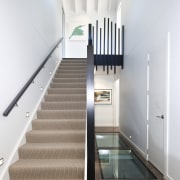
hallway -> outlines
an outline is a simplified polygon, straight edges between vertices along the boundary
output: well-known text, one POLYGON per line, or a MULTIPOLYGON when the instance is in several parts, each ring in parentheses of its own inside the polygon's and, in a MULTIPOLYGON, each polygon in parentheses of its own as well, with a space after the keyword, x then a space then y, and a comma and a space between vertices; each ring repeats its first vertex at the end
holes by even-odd
MULTIPOLYGON (((95 127, 115 127, 130 142, 134 145, 136 149, 143 157, 149 161, 164 174, 164 178, 168 180, 180 180, 180 174, 177 167, 180 167, 180 143, 173 140, 180 138, 179 123, 180 116, 178 107, 180 106, 180 83, 177 78, 180 77, 179 65, 180 67, 179 57, 180 25, 179 21, 180 15, 180 2, 177 0, 172 1, 168 0, 151 1, 125 0, 44 0, 37 1, 33 0, 29 1, 19 0, 9 0, 5 1, 0 1, 0 21, 1 25, 0 32, 0 81, 1 85, 0 92, 0 97, 1 101, 0 108, 0 179, 4 180, 8 180, 8 167, 18 159, 18 147, 26 143, 25 134, 32 129, 31 123, 36 118, 36 112, 39 108, 40 103, 45 95, 52 79, 63 58, 87 58, 87 54, 88 34, 87 29, 89 22, 95 27, 97 19, 99 22, 99 35, 101 27, 102 33, 102 39, 108 36, 108 31, 103 32, 104 18, 108 19, 116 24, 117 29, 124 25, 125 28, 124 45, 124 69, 117 69, 115 76, 111 70, 108 76, 104 71, 102 66, 95 72, 95 89, 107 90, 111 90, 112 94, 112 102, 107 105, 95 105, 95 127), (8 116, 3 115, 5 110, 47 56, 58 41, 63 36, 63 41, 49 58, 50 59, 45 65, 20 99, 16 104, 8 116), (71 39, 69 38, 73 29, 80 26, 83 27, 84 34, 80 37, 76 36, 71 39)), ((111 48, 102 45, 98 52, 99 53, 111 54, 111 48)), ((115 55, 119 50, 118 42, 113 44, 112 51, 115 55)), ((94 42, 95 48, 100 47, 99 43, 94 42)), ((118 31, 114 31, 112 36, 118 35, 118 31)))

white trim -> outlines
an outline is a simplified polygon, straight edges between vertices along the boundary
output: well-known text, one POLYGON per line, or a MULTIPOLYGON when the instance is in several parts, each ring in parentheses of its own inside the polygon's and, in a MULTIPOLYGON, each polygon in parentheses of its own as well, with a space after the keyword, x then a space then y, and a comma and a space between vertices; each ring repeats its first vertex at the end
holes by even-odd
POLYGON ((171 34, 169 31, 167 35, 168 36, 167 39, 167 56, 166 73, 166 116, 165 120, 166 118, 164 133, 165 131, 164 137, 165 135, 164 142, 164 156, 165 162, 164 166, 165 166, 164 172, 165 176, 168 176, 169 169, 168 166, 169 162, 168 161, 168 156, 169 152, 168 154, 169 141, 168 136, 169 138, 169 128, 168 130, 169 124, 169 105, 170 101, 169 97, 170 91, 169 93, 170 89, 169 90, 170 86, 170 55, 171 55, 170 53, 171 49, 170 45, 171 41, 171 34))
POLYGON ((150 55, 151 54, 147 53, 147 59, 146 72, 147 70, 146 75, 146 82, 147 80, 146 85, 146 122, 145 124, 146 128, 145 126, 146 132, 146 150, 145 154, 146 160, 149 160, 148 150, 149 148, 149 88, 150 78, 149 80, 150 72, 150 55))

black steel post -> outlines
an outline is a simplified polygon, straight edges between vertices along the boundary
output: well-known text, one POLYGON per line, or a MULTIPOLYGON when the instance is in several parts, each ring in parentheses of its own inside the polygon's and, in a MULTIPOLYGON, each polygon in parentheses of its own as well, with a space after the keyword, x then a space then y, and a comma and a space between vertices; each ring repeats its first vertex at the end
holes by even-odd
POLYGON ((94 63, 93 48, 92 46, 88 46, 87 49, 87 88, 87 98, 86 96, 87 102, 87 180, 95 180, 95 145, 94 140, 95 136, 94 125, 94 63))
MULTIPOLYGON (((106 35, 106 18, 104 18, 104 56, 105 54, 105 49, 106 35)), ((103 71, 105 71, 105 63, 103 58, 103 71)))

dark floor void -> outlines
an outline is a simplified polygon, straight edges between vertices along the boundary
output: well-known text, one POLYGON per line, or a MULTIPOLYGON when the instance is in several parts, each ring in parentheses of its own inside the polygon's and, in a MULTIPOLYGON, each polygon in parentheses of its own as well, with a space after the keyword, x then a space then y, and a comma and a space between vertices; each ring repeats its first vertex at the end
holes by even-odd
POLYGON ((163 177, 161 173, 142 157, 130 143, 119 133, 117 128, 106 128, 100 127, 102 128, 96 128, 96 180, 116 180, 143 180, 141 179, 157 180, 155 179, 163 180, 163 177))

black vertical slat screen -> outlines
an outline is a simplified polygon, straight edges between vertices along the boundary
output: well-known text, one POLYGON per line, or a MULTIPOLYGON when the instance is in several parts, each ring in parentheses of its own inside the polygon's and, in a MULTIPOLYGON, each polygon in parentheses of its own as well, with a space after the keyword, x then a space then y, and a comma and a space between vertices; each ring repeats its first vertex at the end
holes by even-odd
MULTIPOLYGON (((107 55, 109 55, 109 19, 108 17, 107 28, 107 55)), ((107 74, 109 74, 109 56, 106 56, 106 58, 107 64, 106 62, 107 66, 107 74)))
MULTIPOLYGON (((106 18, 104 18, 104 54, 105 56, 105 51, 106 37, 106 18)), ((105 71, 105 63, 103 63, 103 71, 105 71)))
POLYGON ((98 54, 98 20, 96 20, 96 54, 98 54))
POLYGON ((118 28, 118 54, 120 54, 120 28, 118 28))
POLYGON ((100 56, 101 54, 102 42, 102 28, 100 28, 100 56))
POLYGON ((109 70, 111 69, 111 71, 114 65, 114 73, 116 73, 116 66, 121 66, 123 69, 123 64, 124 44, 124 28, 123 26, 121 31, 120 28, 117 27, 117 24, 110 21, 110 18, 104 18, 103 27, 104 28, 99 27, 100 25, 99 21, 97 20, 96 19, 95 26, 96 27, 92 27, 92 43, 94 46, 95 47, 94 52, 95 56, 94 60, 95 62, 96 70, 98 69, 98 65, 102 65, 103 67, 103 71, 107 70, 107 74, 109 74, 109 70), (122 56, 121 54, 122 51, 122 56))
POLYGON ((108 17, 107 28, 107 56, 109 53, 109 19, 108 17))
POLYGON ((105 54, 105 50, 106 38, 106 18, 104 18, 104 56, 105 54))
POLYGON ((115 32, 114 45, 115 45, 114 48, 115 52, 114 52, 116 56, 116 24, 115 22, 115 27, 114 32, 115 32))
POLYGON ((122 55, 124 55, 124 35, 125 37, 124 32, 124 26, 122 26, 122 55))
POLYGON ((94 45, 95 38, 94 33, 94 25, 92 28, 92 33, 93 43, 93 47, 94 45))
MULTIPOLYGON (((111 56, 113 53, 113 22, 111 20, 111 56)), ((111 60, 111 71, 112 69, 112 58, 111 60)))
POLYGON ((88 45, 92 45, 92 40, 93 42, 92 35, 92 25, 90 23, 88 26, 88 45))
MULTIPOLYGON (((98 20, 96 20, 96 54, 98 54, 98 20)), ((97 69, 97 63, 95 64, 96 66, 96 71, 97 69)))

